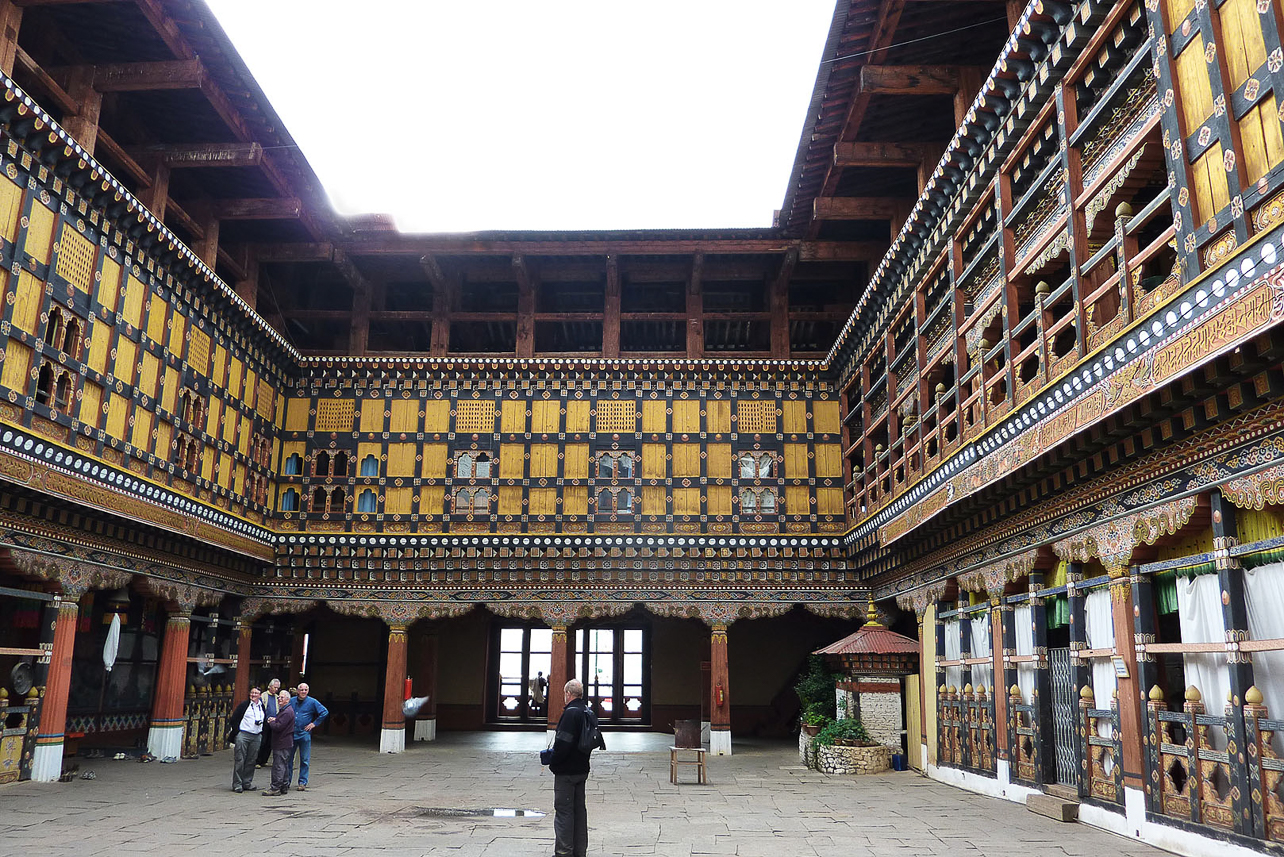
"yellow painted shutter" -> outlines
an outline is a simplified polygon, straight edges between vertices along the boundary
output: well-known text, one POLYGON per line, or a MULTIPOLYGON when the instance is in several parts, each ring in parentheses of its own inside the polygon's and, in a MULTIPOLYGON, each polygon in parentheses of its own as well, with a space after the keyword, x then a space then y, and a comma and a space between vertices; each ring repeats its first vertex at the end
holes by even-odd
POLYGON ((673 404, 673 433, 699 434, 700 428, 700 416, 699 412, 700 404, 698 400, 675 400, 673 404))
POLYGON ((386 400, 382 398, 361 399, 360 425, 359 431, 366 433, 380 433, 384 431, 384 412, 386 400))
POLYGON ((132 275, 127 275, 124 301, 121 312, 123 319, 129 324, 135 327, 140 327, 143 301, 145 296, 146 290, 142 282, 132 275))
POLYGON ((110 436, 122 440, 126 440, 126 427, 129 401, 123 396, 117 395, 112 395, 108 404, 108 412, 106 426, 106 431, 110 436))
POLYGON ((423 446, 423 477, 428 478, 440 479, 446 477, 447 459, 447 446, 443 443, 430 443, 423 446))
POLYGON ((726 400, 711 400, 706 403, 706 432, 711 433, 731 433, 731 416, 730 402, 726 400))
POLYGON ((522 500, 523 488, 519 486, 500 486, 498 490, 498 514, 514 516, 522 514, 522 500))
POLYGON ((499 477, 506 479, 520 479, 525 477, 525 445, 516 443, 501 444, 499 468, 499 477))
POLYGON ((15 340, 11 339, 6 343, 4 360, 1 364, 0 381, 4 386, 25 396, 29 386, 32 355, 33 349, 15 340))
POLYGON ((122 271, 121 265, 109 258, 104 258, 102 265, 102 277, 97 289, 98 302, 109 312, 115 312, 120 295, 120 282, 122 271))
POLYGON ((412 505, 413 491, 411 487, 390 487, 385 490, 384 509, 384 514, 410 514, 412 505))
POLYGON ((667 433, 667 404, 665 399, 646 399, 643 403, 642 432, 647 433, 667 433))
POLYGON ((425 416, 424 431, 431 433, 444 433, 449 431, 449 401, 444 399, 431 399, 424 404, 425 416))
POLYGON ((810 515, 810 492, 808 486, 802 485, 790 485, 785 488, 785 506, 784 510, 786 514, 795 516, 810 515))
POLYGON ((285 426, 285 431, 307 431, 312 401, 307 398, 294 398, 287 400, 285 426))
POLYGON ((412 443, 389 444, 388 451, 387 473, 388 477, 411 477, 415 475, 416 464, 415 460, 417 445, 412 443))
POLYGON ((532 515, 556 515, 556 506, 557 492, 556 488, 534 488, 530 490, 528 513, 532 515))
POLYGON ((840 417, 840 406, 838 401, 818 401, 813 403, 813 430, 817 433, 827 433, 836 434, 841 432, 840 417))
POLYGON ((707 515, 730 515, 732 492, 730 486, 709 486, 707 493, 707 515))
POLYGON ((715 443, 707 445, 706 473, 709 479, 730 479, 732 475, 732 461, 730 444, 715 443))
POLYGON ((700 477, 700 445, 695 443, 678 443, 673 445, 673 474, 675 478, 700 477))
POLYGON ((45 298, 43 283, 29 272, 24 269, 19 273, 11 319, 12 326, 28 333, 35 334, 37 322, 45 298))
POLYGON ((667 514, 667 490, 662 486, 643 486, 642 491, 642 511, 643 515, 663 516, 667 514))
POLYGON ((438 516, 443 515, 444 486, 427 486, 420 489, 420 495, 419 515, 438 516))
POLYGON ((122 336, 116 342, 116 357, 111 368, 111 373, 116 379, 121 381, 128 387, 132 387, 136 373, 136 365, 138 349, 137 344, 122 336))
POLYGON ((168 338, 168 351, 181 358, 185 355, 183 349, 186 332, 186 318, 179 312, 175 311, 171 317, 171 325, 168 338))
POLYGON ((817 444, 815 448, 816 464, 816 476, 827 478, 842 477, 841 447, 837 444, 817 444))
POLYGON ((545 477, 555 478, 557 476, 558 464, 557 453, 559 447, 555 444, 533 444, 530 449, 531 455, 530 476, 534 478, 545 477))
POLYGON ((46 264, 50 261, 52 242, 55 220, 55 214, 37 199, 32 198, 29 220, 24 248, 32 256, 41 262, 46 264))
POLYGON ((589 449, 587 444, 566 444, 564 454, 564 479, 588 479, 589 449))
POLYGON ((507 399, 503 401, 501 412, 501 433, 516 433, 520 434, 526 432, 526 414, 527 402, 521 399, 515 400, 507 399))
POLYGON ((667 474, 666 447, 662 444, 647 443, 642 446, 642 477, 649 479, 664 479, 667 474))
POLYGON ((788 443, 784 445, 785 473, 785 478, 796 479, 809 478, 809 471, 806 444, 788 443))
MULTIPOLYGON (((88 381, 84 381, 81 391, 81 399, 78 418, 83 424, 92 428, 97 428, 102 422, 102 415, 101 411, 103 390, 100 386, 88 381)), ((168 456, 167 450, 161 447, 158 442, 157 455, 168 456)), ((6 370, 12 356, 11 351, 4 362, 6 370)), ((16 343, 10 341, 8 349, 13 349, 16 343)), ((163 427, 168 428, 167 424, 162 423, 163 427)), ((8 382, 4 381, 5 385, 8 386, 8 382)))
POLYGON ((700 490, 696 488, 680 488, 673 491, 674 504, 674 515, 697 516, 701 515, 700 504, 700 490))
POLYGON ((419 400, 412 400, 398 399, 391 402, 391 419, 389 431, 395 433, 416 434, 419 430, 419 400))
POLYGON ((783 404, 784 428, 784 433, 806 433, 807 429, 806 418, 806 402, 798 400, 785 400, 783 404))
POLYGON ((571 433, 588 433, 590 424, 590 403, 586 400, 572 400, 567 403, 566 432, 571 433))
POLYGON ((563 488, 563 501, 562 512, 564 516, 584 516, 588 514, 587 495, 587 486, 568 486, 563 488))
POLYGON ((843 500, 843 492, 841 488, 823 487, 816 490, 817 503, 817 513, 823 515, 840 516, 844 515, 843 500))
POLYGON ((532 405, 532 422, 531 429, 532 433, 538 433, 555 434, 559 432, 560 424, 560 401, 555 399, 548 400, 535 400, 532 405))
POLYGON ((13 242, 16 237, 18 224, 21 214, 23 198, 23 187, 5 178, 0 177, 0 235, 6 242, 13 242))
POLYGON ((155 342, 163 344, 166 340, 168 305, 164 299, 155 293, 151 293, 148 297, 147 304, 147 336, 155 342))

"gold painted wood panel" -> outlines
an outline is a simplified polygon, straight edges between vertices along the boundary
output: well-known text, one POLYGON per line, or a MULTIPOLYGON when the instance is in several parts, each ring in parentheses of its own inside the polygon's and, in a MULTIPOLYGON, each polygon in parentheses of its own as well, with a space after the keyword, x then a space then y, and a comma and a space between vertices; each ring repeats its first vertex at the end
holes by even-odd
POLYGON ((709 400, 706 404, 706 431, 711 434, 722 433, 731 433, 731 415, 730 402, 726 400, 709 400))
POLYGON ((816 489, 817 513, 821 515, 844 516, 843 492, 841 488, 826 487, 816 489))
POLYGON ((565 479, 588 479, 589 467, 589 444, 577 443, 565 445, 563 467, 565 479))
POLYGON ((502 402, 501 415, 501 423, 500 432, 507 433, 525 434, 526 430, 526 414, 527 402, 522 399, 507 399, 502 402))
POLYGON ((108 257, 103 259, 102 268, 102 277, 97 290, 97 299, 107 311, 114 313, 118 304, 120 294, 122 269, 120 264, 108 257))
POLYGON ((165 343, 167 330, 166 324, 169 305, 164 299, 155 293, 151 293, 147 300, 146 335, 153 341, 159 343, 165 343))
POLYGON ((364 433, 380 433, 384 431, 384 420, 385 400, 381 398, 361 399, 360 420, 360 431, 364 433))
POLYGON ((9 242, 15 242, 22 209, 23 199, 23 187, 5 178, 0 178, 0 237, 9 242))
POLYGON ((674 443, 673 448, 673 474, 675 478, 698 478, 701 474, 701 460, 700 456, 701 448, 698 443, 674 443))
POLYGON ((732 504, 732 491, 731 486, 710 486, 707 491, 707 515, 730 515, 732 504))
POLYGON ((699 488, 678 488, 673 491, 674 507, 674 514, 684 516, 699 516, 701 512, 701 497, 699 488))
MULTIPOLYGON (((133 385, 137 369, 138 345, 124 336, 119 336, 116 343, 116 355, 109 373, 128 387, 133 385)), ((211 429, 217 424, 211 424, 211 429)))
POLYGON ((562 514, 568 516, 584 516, 588 515, 587 486, 568 486, 563 489, 563 495, 562 514))
POLYGON ((784 448, 784 477, 792 479, 809 478, 808 445, 799 443, 785 443, 784 448))
POLYGON ((642 433, 666 433, 668 429, 666 399, 647 399, 643 401, 642 420, 642 433))
POLYGON ((840 407, 838 401, 817 401, 812 404, 813 416, 813 428, 816 433, 824 433, 837 434, 841 432, 841 422, 840 407))
POLYGON ((66 221, 61 231, 57 262, 55 268, 55 273, 70 283, 83 294, 89 294, 92 287, 97 266, 97 247, 86 238, 75 230, 70 221, 66 221))
POLYGON ((712 443, 706 445, 706 471, 709 479, 730 479, 732 475, 732 456, 730 444, 722 443, 712 443))
MULTIPOLYGON (((86 380, 81 386, 81 398, 78 418, 83 424, 93 428, 100 426, 102 422, 102 402, 103 388, 96 384, 86 380)), ((10 342, 8 348, 13 348, 15 343, 10 342)), ((9 361, 6 357, 6 366, 9 361)))
POLYGON ((1208 65, 1205 59, 1203 37, 1197 35, 1173 62, 1174 82, 1181 94, 1181 106, 1184 123, 1184 134, 1189 135, 1194 133, 1213 112, 1213 100, 1208 65))
POLYGON ((444 487, 440 486, 426 486, 420 489, 419 513, 422 515, 439 516, 443 514, 444 487))
POLYGON ((423 446, 423 477, 428 478, 438 479, 445 478, 447 469, 447 445, 443 443, 430 443, 423 446))
POLYGON ((30 374, 33 351, 30 347, 11 339, 6 344, 4 359, 0 364, 0 381, 4 386, 25 396, 31 380, 30 374))
POLYGON ((814 448, 816 476, 822 478, 836 478, 842 476, 842 468, 841 447, 837 444, 816 444, 814 448))
POLYGON ((532 488, 529 493, 529 499, 528 514, 533 515, 554 515, 557 511, 557 490, 553 488, 532 488))
POLYGON ((24 247, 27 253, 42 263, 46 264, 50 263, 54 228, 56 221, 55 213, 33 196, 30 201, 29 223, 27 229, 24 247))
POLYGON ((390 487, 386 489, 384 504, 384 513, 389 514, 410 514, 412 510, 413 494, 413 488, 403 486, 401 487, 390 487))
POLYGON ((1266 62, 1267 54, 1260 19, 1256 9, 1256 0, 1227 0, 1216 13, 1220 21, 1220 47, 1224 52, 1227 69, 1230 77, 1229 90, 1238 89, 1250 75, 1266 62))
POLYGON ((572 400, 567 403, 566 429, 567 433, 589 433, 590 421, 590 403, 586 400, 572 400))
POLYGON ((396 443, 388 445, 387 475, 392 478, 403 477, 415 477, 417 445, 412 443, 396 443))
POLYGON ((186 355, 184 349, 187 326, 187 319, 181 312, 175 311, 171 316, 168 343, 168 349, 172 354, 181 359, 186 355))
POLYGON ((797 400, 784 400, 783 405, 783 419, 784 425, 783 432, 788 433, 807 433, 807 410, 805 402, 797 400))
POLYGON ((559 400, 537 400, 532 403, 532 414, 531 429, 532 433, 557 434, 560 429, 561 416, 559 400))
POLYGON ((11 319, 12 326, 28 333, 34 334, 38 333, 37 324, 45 298, 43 283, 28 271, 23 270, 19 273, 11 319))
POLYGON ((398 434, 415 434, 419 432, 419 400, 396 399, 391 402, 389 431, 398 434))
POLYGON ((700 430, 700 402, 696 400, 674 400, 673 405, 673 433, 679 433, 698 434, 700 430))
POLYGON ((521 479, 525 477, 525 467, 526 445, 519 443, 505 443, 500 446, 499 469, 499 477, 503 479, 521 479))
POLYGON ((541 443, 530 445, 530 478, 556 478, 558 469, 558 452, 559 448, 557 444, 541 443))
POLYGON ((645 443, 642 446, 642 477, 646 479, 661 479, 666 478, 667 474, 666 448, 663 444, 645 443))
POLYGON ((105 429, 108 435, 117 439, 127 440, 126 429, 129 405, 129 400, 121 395, 111 394, 108 404, 107 420, 105 429))
POLYGON ((498 487, 498 513, 502 515, 515 516, 522 514, 522 502, 523 488, 519 486, 506 486, 498 487))
POLYGON ((445 399, 433 399, 427 401, 424 406, 425 415, 424 432, 445 433, 449 431, 450 407, 449 401, 445 399))
POLYGON ((175 410, 180 384, 180 376, 177 370, 167 366, 164 372, 164 378, 161 396, 161 406, 167 412, 172 414, 175 410))
POLYGON ((643 486, 642 491, 642 511, 643 515, 662 516, 667 514, 667 492, 663 486, 643 486))
POLYGON ((1281 136, 1281 121, 1274 109, 1275 98, 1268 97, 1247 112, 1238 122, 1244 154, 1245 181, 1250 184, 1256 182, 1284 159, 1284 140, 1281 136))
POLYGON ((121 315, 126 323, 136 328, 140 327, 143 304, 146 294, 146 289, 140 280, 130 274, 126 279, 124 299, 121 310, 121 315))

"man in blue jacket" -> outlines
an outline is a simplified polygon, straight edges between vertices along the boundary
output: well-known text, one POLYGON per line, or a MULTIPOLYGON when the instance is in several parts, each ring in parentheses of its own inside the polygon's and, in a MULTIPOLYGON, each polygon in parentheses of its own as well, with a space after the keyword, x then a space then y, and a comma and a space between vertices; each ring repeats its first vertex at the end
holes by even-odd
POLYGON ((297 753, 299 759, 298 791, 307 791, 311 748, 311 734, 315 727, 328 716, 328 710, 314 698, 309 696, 309 684, 299 683, 297 690, 297 695, 290 701, 295 713, 294 726, 294 743, 290 756, 288 781, 293 778, 294 758, 297 753))
POLYGON ((554 744, 551 751, 546 751, 550 770, 554 773, 555 844, 554 857, 585 857, 588 845, 588 835, 585 793, 585 785, 590 769, 590 754, 579 750, 579 740, 587 708, 583 695, 583 685, 578 679, 571 679, 564 687, 565 707, 557 726, 554 744))

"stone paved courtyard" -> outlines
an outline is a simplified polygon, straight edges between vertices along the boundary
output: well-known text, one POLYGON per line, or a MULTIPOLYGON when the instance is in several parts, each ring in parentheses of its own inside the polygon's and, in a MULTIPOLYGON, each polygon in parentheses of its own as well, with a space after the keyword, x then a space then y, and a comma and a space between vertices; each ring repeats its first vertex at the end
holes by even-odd
MULTIPOLYGON (((436 744, 416 744, 402 755, 380 756, 371 747, 318 739, 309 791, 276 798, 230 792, 231 753, 173 764, 81 759, 81 771, 94 770, 97 779, 59 784, 0 785, 0 853, 47 857, 130 854, 262 855, 270 841, 283 846, 277 853, 318 857, 334 855, 457 855, 461 857, 517 857, 552 854, 552 776, 540 768, 535 752, 544 746, 543 735, 526 733, 445 734, 436 744), (544 817, 441 816, 428 809, 483 810, 495 807, 544 811, 544 817)), ((735 855, 742 857, 862 857, 866 855, 1085 855, 1159 855, 1165 852, 1083 825, 1061 825, 1026 811, 1024 807, 937 784, 910 772, 857 777, 829 777, 800 767, 793 744, 736 742, 734 757, 711 758, 708 786, 669 784, 667 735, 606 735, 613 750, 594 755, 594 775, 589 779, 590 854, 620 857, 735 855)))

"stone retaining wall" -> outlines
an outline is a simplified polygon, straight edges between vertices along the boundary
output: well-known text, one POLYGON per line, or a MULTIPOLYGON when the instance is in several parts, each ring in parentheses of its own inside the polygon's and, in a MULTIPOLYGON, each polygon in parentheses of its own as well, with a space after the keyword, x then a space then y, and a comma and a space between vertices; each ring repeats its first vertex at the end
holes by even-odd
POLYGON ((876 773, 890 769, 891 749, 883 744, 870 747, 823 746, 816 748, 814 766, 819 772, 840 775, 876 773))

